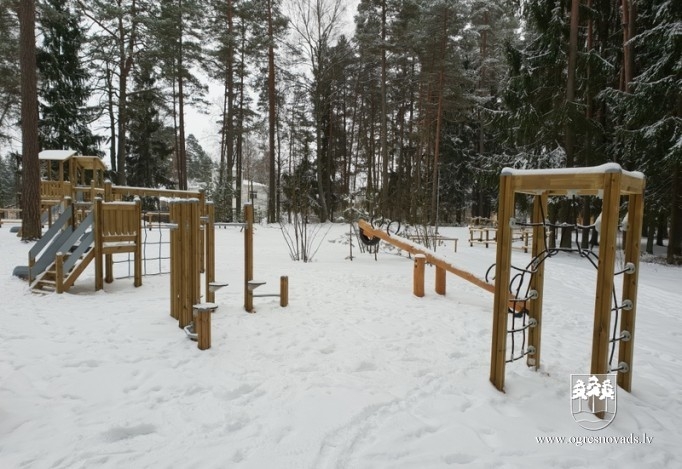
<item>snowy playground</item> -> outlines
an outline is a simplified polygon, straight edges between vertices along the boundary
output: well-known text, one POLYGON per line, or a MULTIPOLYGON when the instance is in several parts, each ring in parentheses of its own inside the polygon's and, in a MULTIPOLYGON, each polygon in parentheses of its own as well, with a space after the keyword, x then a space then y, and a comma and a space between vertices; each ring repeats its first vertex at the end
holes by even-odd
MULTIPOLYGON (((219 309, 212 315, 212 347, 200 352, 169 315, 169 274, 145 275, 141 287, 133 288, 133 278, 120 278, 95 293, 94 269, 90 265, 67 294, 33 294, 25 282, 11 275, 14 266, 25 263, 29 247, 3 226, 0 231, 0 294, 3 299, 0 356, 0 467, 76 467, 400 468, 483 467, 680 467, 682 456, 680 428, 682 373, 680 316, 682 269, 648 262, 641 263, 632 394, 619 389, 617 414, 612 424, 597 433, 578 427, 570 411, 570 374, 589 373, 596 270, 576 254, 560 254, 546 261, 542 368, 536 373, 522 361, 507 364, 505 393, 499 392, 489 381, 493 294, 454 276, 449 276, 446 296, 434 294, 434 267, 426 266, 426 295, 419 299, 412 294, 412 259, 382 241, 377 257, 359 253, 355 236, 350 261, 349 224, 332 225, 311 263, 292 262, 279 225, 258 225, 255 229, 254 271, 274 289, 281 274, 289 275, 289 306, 281 309, 278 298, 257 298, 255 315, 243 311, 243 232, 236 226, 216 230, 216 279, 230 285, 214 293, 219 309)), ((467 228, 440 228, 445 236, 461 239, 456 253, 448 243, 436 249, 439 255, 482 278, 495 259, 495 248, 467 245, 467 228)), ((515 249, 512 262, 525 265, 531 255, 515 249)), ((116 277, 128 276, 128 262, 116 264, 116 277)))

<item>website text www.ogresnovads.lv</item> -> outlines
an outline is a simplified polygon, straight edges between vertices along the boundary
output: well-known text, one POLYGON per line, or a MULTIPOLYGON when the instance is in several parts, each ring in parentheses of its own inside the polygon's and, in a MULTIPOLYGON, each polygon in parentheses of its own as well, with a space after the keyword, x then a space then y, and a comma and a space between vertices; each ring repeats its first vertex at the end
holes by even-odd
POLYGON ((608 445, 626 445, 649 444, 653 444, 654 437, 645 433, 640 434, 630 433, 629 435, 619 436, 610 435, 610 436, 599 435, 573 436, 568 437, 564 436, 535 436, 537 444, 569 444, 579 446, 595 444, 608 445))

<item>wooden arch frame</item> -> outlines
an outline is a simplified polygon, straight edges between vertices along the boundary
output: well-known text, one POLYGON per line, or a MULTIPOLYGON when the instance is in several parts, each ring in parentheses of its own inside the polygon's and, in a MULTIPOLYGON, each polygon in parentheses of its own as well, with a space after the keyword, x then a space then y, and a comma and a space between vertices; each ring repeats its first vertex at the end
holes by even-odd
MULTIPOLYGON (((623 282, 622 298, 630 299, 633 308, 622 315, 620 331, 629 331, 630 341, 619 341, 618 360, 628 365, 629 371, 618 372, 617 384, 629 393, 632 382, 632 361, 634 341, 636 304, 645 181, 643 173, 625 171, 617 163, 609 163, 597 167, 538 170, 515 170, 506 168, 501 172, 499 194, 496 270, 491 357, 490 380, 499 391, 504 390, 510 272, 511 264, 511 229, 515 206, 515 193, 534 195, 532 223, 543 223, 542 214, 546 213, 547 197, 566 195, 598 195, 603 197, 600 244, 595 303, 591 366, 591 374, 605 374, 609 372, 608 353, 616 252, 616 237, 618 229, 620 197, 628 196, 628 235, 624 246, 625 262, 635 265, 634 273, 627 275, 623 282)), ((534 353, 528 356, 528 366, 539 367, 540 363, 544 264, 540 264, 529 286, 538 293, 537 299, 530 301, 528 311, 529 317, 537 321, 536 326, 529 329, 528 346, 534 348, 534 353)), ((532 258, 540 253, 544 238, 542 226, 533 226, 532 258)))

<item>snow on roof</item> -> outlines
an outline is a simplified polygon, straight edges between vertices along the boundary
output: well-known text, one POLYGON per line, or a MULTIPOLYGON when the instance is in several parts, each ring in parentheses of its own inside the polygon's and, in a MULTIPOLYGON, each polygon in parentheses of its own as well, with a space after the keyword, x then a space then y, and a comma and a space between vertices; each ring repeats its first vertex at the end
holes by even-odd
POLYGON ((501 171, 501 175, 521 176, 524 175, 549 175, 572 174, 598 174, 615 173, 619 172, 631 177, 640 179, 644 179, 644 174, 637 171, 625 171, 618 163, 606 163, 602 165, 591 167, 557 168, 533 169, 515 169, 506 167, 501 171))
POLYGON ((39 160, 52 160, 63 161, 77 154, 76 150, 44 150, 39 153, 39 160))

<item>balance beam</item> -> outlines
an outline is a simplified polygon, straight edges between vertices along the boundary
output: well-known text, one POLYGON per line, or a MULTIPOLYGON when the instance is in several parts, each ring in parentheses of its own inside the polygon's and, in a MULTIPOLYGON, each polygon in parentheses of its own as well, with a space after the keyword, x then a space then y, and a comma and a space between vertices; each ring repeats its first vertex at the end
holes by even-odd
POLYGON ((374 229, 369 223, 361 219, 357 222, 359 227, 369 238, 377 237, 397 247, 414 255, 421 254, 425 256, 427 262, 441 268, 458 276, 491 293, 495 292, 495 286, 484 281, 469 272, 465 271, 454 266, 443 258, 439 257, 432 251, 424 248, 424 247, 409 240, 396 235, 391 235, 384 231, 374 229))
MULTIPOLYGON (((376 237, 414 255, 421 255, 425 256, 427 262, 434 265, 439 268, 454 274, 493 294, 495 293, 495 285, 486 282, 480 279, 471 273, 454 266, 442 258, 437 256, 435 252, 427 249, 422 246, 402 237, 395 235, 391 235, 385 231, 374 229, 369 223, 364 220, 360 219, 357 224, 364 234, 370 238, 376 237)), ((517 301, 515 296, 509 295, 508 307, 512 310, 519 312, 523 310, 523 302, 517 301)), ((439 288, 439 284, 437 280, 437 291, 442 294, 445 294, 444 285, 444 275, 441 280, 442 283, 439 288), (438 291, 441 287, 442 291, 438 291)))

